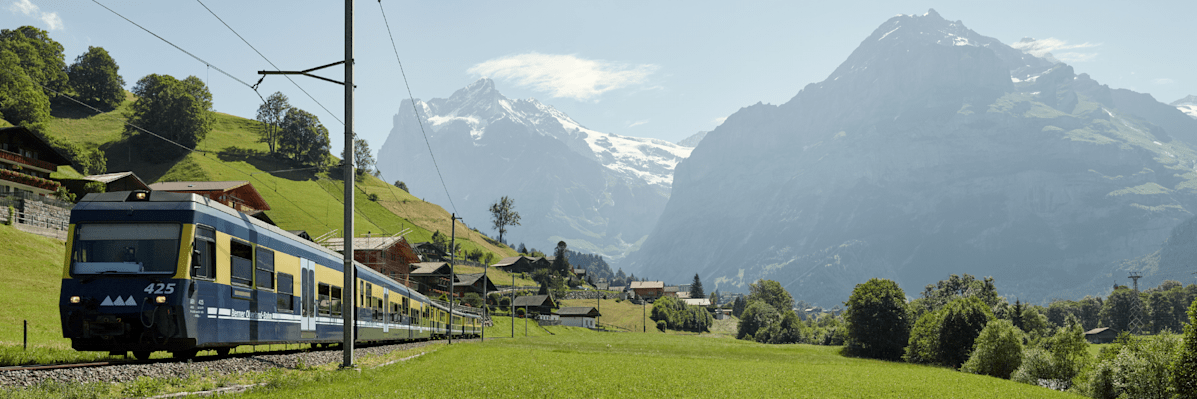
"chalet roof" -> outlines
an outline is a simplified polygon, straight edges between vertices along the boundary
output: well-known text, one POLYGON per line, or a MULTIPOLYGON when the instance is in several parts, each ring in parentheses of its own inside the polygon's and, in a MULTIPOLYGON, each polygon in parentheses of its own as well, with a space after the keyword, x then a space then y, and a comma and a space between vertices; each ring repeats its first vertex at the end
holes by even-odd
MULTIPOLYGON (((689 291, 677 291, 676 296, 677 294, 677 298, 682 299, 689 299, 691 295, 689 291)), ((668 292, 668 289, 666 289, 666 292, 668 292)))
POLYGON ((633 281, 630 285, 630 289, 663 289, 664 285, 663 281, 633 281))
POLYGON ((449 262, 419 262, 411 265, 412 267, 411 275, 449 275, 449 262))
POLYGON ((551 307, 555 305, 549 295, 534 295, 530 296, 522 296, 516 297, 513 306, 518 307, 539 307, 546 306, 551 307))
POLYGON ((614 291, 621 292, 627 289, 629 287, 625 286, 610 286, 609 285, 608 290, 614 291))
POLYGON ((151 184, 150 189, 160 191, 219 191, 226 192, 248 184, 248 181, 181 181, 179 182, 162 182, 151 184))
POLYGON ((580 276, 586 274, 586 269, 575 268, 577 269, 573 269, 573 273, 580 276))
POLYGON ((595 307, 563 307, 558 310, 557 314, 562 317, 599 317, 601 315, 595 307))
POLYGON ((287 232, 295 235, 305 239, 309 241, 313 241, 311 237, 306 231, 307 230, 286 230, 287 232))
POLYGON ((679 291, 679 287, 677 286, 664 286, 663 288, 664 292, 675 292, 675 293, 679 291))
POLYGON ((149 185, 150 190, 159 191, 204 193, 205 192, 217 192, 226 193, 232 191, 237 191, 235 197, 245 202, 245 204, 255 209, 262 210, 270 210, 269 205, 256 189, 247 181, 183 181, 179 182, 161 182, 149 185))
POLYGON ((128 171, 124 172, 120 172, 85 176, 84 179, 105 183, 111 183, 126 177, 131 176, 143 185, 145 185, 143 181, 132 171, 128 171))
MULTIPOLYGON (((483 278, 484 274, 482 273, 475 273, 473 274, 457 274, 457 282, 454 283, 454 286, 470 286, 474 284, 479 280, 483 278)), ((488 289, 494 289, 495 286, 488 276, 486 277, 488 284, 487 285, 488 289)))
POLYGON ((514 257, 507 257, 502 259, 494 265, 490 265, 496 267, 508 266, 514 264, 520 260, 524 256, 516 256, 514 257))
POLYGON ((1107 331, 1108 330, 1113 331, 1108 327, 1101 327, 1099 328, 1095 328, 1091 330, 1085 332, 1085 335, 1093 335, 1102 333, 1107 331))
MULTIPOLYGON (((385 250, 403 241, 403 236, 383 236, 381 237, 354 237, 353 242, 354 250, 385 250)), ((344 250, 344 238, 330 238, 323 244, 332 250, 340 252, 344 250)))
POLYGON ((686 299, 682 299, 687 305, 696 306, 709 306, 711 303, 709 298, 688 298, 686 299))
POLYGON ((248 215, 275 226, 278 226, 264 211, 260 210, 252 210, 244 213, 248 215))

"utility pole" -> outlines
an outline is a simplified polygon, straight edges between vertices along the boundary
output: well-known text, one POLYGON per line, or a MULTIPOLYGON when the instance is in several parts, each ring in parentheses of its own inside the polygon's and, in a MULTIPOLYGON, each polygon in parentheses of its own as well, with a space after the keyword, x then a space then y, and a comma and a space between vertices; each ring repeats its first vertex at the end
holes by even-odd
POLYGON ((511 312, 511 324, 512 326, 511 337, 514 338, 514 313, 515 307, 514 303, 516 290, 515 287, 515 274, 511 272, 512 279, 512 283, 511 300, 509 308, 511 312))
POLYGON ((642 332, 646 333, 646 303, 645 298, 641 297, 642 307, 642 332))
POLYGON ((1143 305, 1139 295, 1139 291, 1137 282, 1139 278, 1142 278, 1142 275, 1136 272, 1130 272, 1128 278, 1132 279, 1133 283, 1133 302, 1131 312, 1131 318, 1129 328, 1133 334, 1139 335, 1143 333, 1143 326, 1142 313, 1144 313, 1143 305))
MULTIPOLYGON (((487 274, 489 265, 484 263, 483 283, 483 310, 485 318, 489 321, 489 307, 487 304, 487 293, 489 281, 487 274)), ((480 341, 483 342, 485 341, 485 322, 483 322, 481 326, 481 336, 480 341)), ((486 261, 479 258, 484 262, 486 261)))
POLYGON ((455 274, 455 255, 456 251, 455 244, 455 230, 456 220, 461 219, 456 217, 455 214, 451 214, 451 239, 450 250, 451 260, 450 265, 451 269, 450 271, 449 286, 450 290, 449 301, 448 340, 448 345, 452 345, 453 322, 452 324, 454 298, 456 294, 454 286, 455 274))

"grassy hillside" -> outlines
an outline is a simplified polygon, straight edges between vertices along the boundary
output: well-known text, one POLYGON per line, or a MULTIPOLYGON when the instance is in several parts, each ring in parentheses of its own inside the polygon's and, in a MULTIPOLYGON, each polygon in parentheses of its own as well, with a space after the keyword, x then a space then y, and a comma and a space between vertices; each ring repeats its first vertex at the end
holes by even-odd
POLYGON ((590 299, 570 300, 561 300, 561 306, 598 306, 602 316, 599 321, 604 327, 635 332, 641 332, 646 330, 650 333, 658 333, 654 322, 651 318, 652 312, 652 304, 647 304, 643 306, 635 304, 630 301, 614 299, 614 294, 610 299, 602 300, 601 305, 597 305, 598 301, 590 299), (647 322, 647 329, 643 328, 647 322))
MULTIPOLYGON (((301 166, 269 154, 268 146, 258 141, 258 125, 256 121, 216 112, 213 129, 191 154, 164 162, 148 162, 152 155, 139 144, 153 139, 143 135, 128 138, 123 136, 124 120, 121 114, 127 111, 132 99, 129 94, 129 100, 113 111, 97 115, 85 109, 62 107, 54 111, 54 118, 48 125, 48 134, 66 141, 102 148, 108 160, 108 171, 133 171, 147 183, 196 180, 201 181, 248 180, 272 207, 267 213, 280 227, 290 230, 306 230, 313 238, 336 229, 339 237, 343 219, 343 184, 338 172, 326 173, 307 169, 294 171, 301 166)), ((451 230, 450 213, 436 204, 428 203, 372 176, 356 184, 355 205, 355 235, 391 235, 406 231, 409 243, 428 241, 436 230, 448 235, 451 230), (377 195, 377 201, 369 201, 368 194, 377 195)), ((457 237, 463 248, 493 253, 496 259, 516 255, 512 249, 496 245, 458 221, 457 237)))
POLYGON ((62 338, 62 332, 57 308, 63 263, 65 256, 65 245, 60 241, 23 232, 9 226, 0 224, 0 241, 6 244, 0 246, 0 292, 7 293, 6 306, 0 306, 0 345, 20 345, 22 341, 22 320, 29 320, 30 346, 69 348, 69 341, 62 338))

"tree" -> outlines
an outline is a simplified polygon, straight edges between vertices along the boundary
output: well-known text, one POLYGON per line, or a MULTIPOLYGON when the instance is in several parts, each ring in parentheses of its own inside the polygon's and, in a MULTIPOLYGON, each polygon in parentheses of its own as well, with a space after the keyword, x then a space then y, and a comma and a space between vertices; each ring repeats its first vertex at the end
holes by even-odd
POLYGON ((1008 320, 997 320, 987 324, 975 341, 975 348, 963 366, 962 371, 977 374, 987 375, 1005 379, 1009 379, 1012 373, 1019 368, 1022 362, 1022 342, 1020 330, 1008 320))
POLYGON ((368 141, 355 135, 354 142, 354 160, 358 175, 363 176, 372 172, 376 163, 376 162, 369 147, 368 141))
POLYGON ((503 242, 502 238, 506 231, 506 226, 520 226, 520 216, 518 212, 514 210, 514 201, 503 195, 499 201, 491 205, 489 209, 493 220, 493 227, 499 231, 499 241, 503 242))
POLYGON ((974 276, 967 274, 960 276, 953 274, 947 279, 925 287, 920 299, 911 303, 919 306, 911 306, 916 318, 927 312, 934 311, 956 299, 967 297, 978 297, 992 312, 1003 300, 998 296, 993 277, 987 277, 982 280, 978 280, 974 276))
POLYGON ((15 125, 26 126, 33 126, 41 124, 50 119, 50 101, 40 87, 35 84, 33 78, 28 75, 20 65, 20 58, 16 53, 0 46, 0 117, 15 125))
POLYGON ((1119 286, 1106 299, 1100 312, 1102 324, 1116 331, 1129 331, 1130 326, 1130 322, 1133 316, 1135 305, 1139 302, 1139 298, 1136 292, 1124 286, 1119 286))
POLYGON ((95 107, 111 110, 120 105, 125 100, 125 93, 123 89, 124 81, 118 72, 119 67, 106 50, 101 47, 89 46, 88 51, 76 58, 75 62, 66 69, 70 85, 80 100, 95 107))
POLYGON ((733 316, 737 317, 741 317, 747 306, 746 300, 741 296, 736 298, 733 302, 732 308, 732 312, 733 316))
POLYGON ((1197 397, 1197 300, 1190 304, 1187 312, 1188 323, 1184 325, 1181 346, 1178 350, 1178 354, 1173 361, 1172 366, 1173 373, 1172 384, 1180 398, 1192 398, 1197 397))
POLYGON ((911 362, 936 364, 958 368, 967 360, 974 347, 974 341, 984 327, 993 318, 992 311, 978 298, 969 296, 952 301, 936 311, 924 314, 916 323, 911 332, 906 357, 911 362))
POLYGON ((690 298, 702 298, 706 296, 699 275, 696 273, 690 288, 690 298))
POLYGON ((406 192, 410 193, 410 192, 405 182, 398 180, 397 179, 394 183, 394 187, 395 186, 406 192))
POLYGON ((283 121, 290 107, 288 98, 280 92, 275 92, 266 98, 264 103, 260 105, 257 111, 256 120, 262 123, 262 129, 259 141, 267 144, 269 150, 272 154, 276 153, 278 143, 282 134, 282 129, 283 121))
POLYGON ((312 114, 297 108, 289 108, 284 117, 278 147, 279 153, 305 165, 322 166, 329 153, 331 147, 328 130, 321 124, 316 116, 312 114))
POLYGON ((750 305, 744 309, 737 326, 737 339, 754 339, 759 330, 781 321, 781 315, 776 308, 763 301, 752 301, 750 305))
MULTIPOLYGON (((136 125, 188 149, 192 149, 205 138, 213 125, 212 106, 212 96, 203 81, 193 76, 180 81, 169 75, 150 74, 144 77, 135 84, 132 92, 139 97, 131 106, 132 112, 129 123, 136 125)), ((153 148, 162 149, 165 156, 177 156, 180 152, 179 147, 171 143, 154 142, 153 148)), ((141 131, 127 125, 126 133, 137 134, 141 131)))
POLYGON ((0 31, 0 51, 11 51, 19 61, 19 66, 35 84, 45 87, 44 92, 48 97, 56 97, 55 92, 64 92, 68 87, 68 79, 62 45, 50 38, 48 32, 32 26, 23 26, 14 30, 4 29, 0 31))
POLYGON ((862 284, 858 284, 854 289, 847 304, 848 308, 845 317, 847 322, 848 336, 847 350, 853 355, 871 358, 891 360, 899 360, 909 339, 909 324, 904 291, 893 280, 873 278, 862 284))
POLYGON ((565 276, 571 275, 572 271, 568 257, 567 247, 567 243, 563 241, 559 241, 554 251, 554 257, 552 265, 552 268, 558 275, 565 276))
POLYGON ((793 300, 789 293, 777 281, 761 279, 754 283, 750 284, 750 293, 748 298, 748 302, 759 301, 763 301, 779 311, 791 310, 793 307, 793 300))

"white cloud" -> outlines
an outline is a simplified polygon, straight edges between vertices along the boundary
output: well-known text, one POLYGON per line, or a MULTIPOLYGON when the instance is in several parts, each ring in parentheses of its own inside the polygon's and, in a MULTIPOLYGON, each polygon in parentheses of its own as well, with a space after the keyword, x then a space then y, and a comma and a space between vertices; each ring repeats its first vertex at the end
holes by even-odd
POLYGON ((535 52, 497 58, 480 63, 467 70, 468 73, 499 79, 514 81, 517 85, 529 87, 535 90, 550 93, 554 97, 563 97, 586 100, 612 90, 642 84, 647 80, 647 76, 656 71, 659 67, 653 64, 631 65, 598 60, 588 60, 569 55, 559 55, 541 54, 535 52))
POLYGON ((720 117, 722 118, 717 118, 712 121, 717 125, 724 123, 726 121, 727 117, 720 117))
POLYGON ((39 18, 46 26, 47 30, 60 30, 64 27, 61 19, 56 12, 40 12, 40 8, 29 0, 14 0, 8 9, 14 13, 22 14, 39 18))
POLYGON ((1087 42, 1079 44, 1068 44, 1067 41, 1051 38, 1036 40, 1025 37, 1022 41, 1012 44, 1011 47, 1018 49, 1038 57, 1042 57, 1050 55, 1059 60, 1065 62, 1083 62, 1093 60, 1097 55, 1097 53, 1091 52, 1082 52, 1072 51, 1056 54, 1052 53, 1067 50, 1071 50, 1091 48, 1101 46, 1101 43, 1095 44, 1087 42))
POLYGON ((634 122, 628 125, 629 128, 634 127, 641 125, 643 125, 649 123, 649 120, 644 120, 640 121, 634 122))
POLYGON ((63 23, 61 19, 56 12, 52 12, 48 13, 42 13, 40 18, 47 26, 49 30, 59 30, 63 29, 63 23))
POLYGON ((9 10, 15 13, 20 13, 28 16, 35 15, 40 9, 29 0, 16 0, 10 5, 9 10))
POLYGON ((1158 78, 1160 79, 1156 79, 1152 80, 1152 83, 1159 85, 1168 85, 1173 84, 1176 82, 1172 79, 1168 78, 1158 78))

